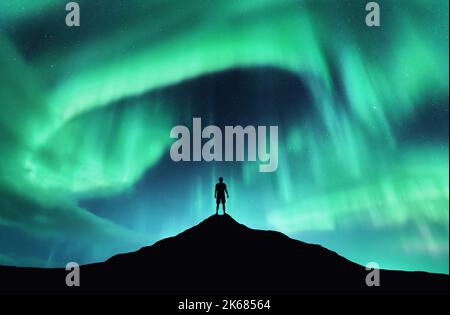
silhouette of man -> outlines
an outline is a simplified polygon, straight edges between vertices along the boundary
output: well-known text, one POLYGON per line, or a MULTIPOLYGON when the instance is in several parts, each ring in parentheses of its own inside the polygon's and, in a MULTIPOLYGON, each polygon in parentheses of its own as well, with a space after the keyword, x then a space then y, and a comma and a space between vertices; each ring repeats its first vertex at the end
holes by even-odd
POLYGON ((219 183, 217 183, 215 187, 215 191, 216 205, 217 203, 216 210, 216 215, 218 214, 219 204, 222 203, 223 209, 224 215, 225 213, 225 201, 226 203, 225 194, 226 193, 228 199, 229 197, 229 195, 226 186, 227 185, 223 183, 223 179, 221 176, 219 179, 219 183))

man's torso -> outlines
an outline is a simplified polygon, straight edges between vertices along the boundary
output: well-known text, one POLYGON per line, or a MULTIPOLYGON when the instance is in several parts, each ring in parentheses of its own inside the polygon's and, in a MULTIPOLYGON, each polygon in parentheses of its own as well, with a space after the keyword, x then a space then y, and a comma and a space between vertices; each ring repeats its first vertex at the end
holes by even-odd
POLYGON ((223 183, 219 183, 217 184, 216 185, 217 196, 219 197, 224 197, 225 195, 225 191, 226 185, 223 183))

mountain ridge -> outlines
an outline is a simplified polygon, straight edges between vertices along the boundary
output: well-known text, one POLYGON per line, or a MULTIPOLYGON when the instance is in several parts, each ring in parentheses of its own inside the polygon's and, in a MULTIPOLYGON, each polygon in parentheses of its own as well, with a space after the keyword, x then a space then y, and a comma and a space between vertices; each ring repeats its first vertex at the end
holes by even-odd
POLYGON ((237 222, 230 215, 214 215, 175 236, 163 239, 133 252, 115 255, 103 262, 85 265, 80 268, 80 287, 66 287, 65 278, 68 272, 63 269, 48 269, 5 267, 0 267, 0 292, 7 293, 48 293, 71 294, 96 293, 181 294, 323 294, 409 294, 448 294, 448 275, 419 272, 380 270, 380 287, 367 287, 365 279, 369 272, 363 267, 319 245, 305 243, 291 238, 280 232, 251 229, 237 222))

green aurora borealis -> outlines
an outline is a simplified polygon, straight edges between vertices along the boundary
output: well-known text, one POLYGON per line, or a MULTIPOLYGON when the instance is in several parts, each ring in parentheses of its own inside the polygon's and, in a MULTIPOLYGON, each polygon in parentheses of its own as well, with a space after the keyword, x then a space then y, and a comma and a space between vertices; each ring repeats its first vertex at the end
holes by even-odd
POLYGON ((78 1, 81 8, 81 28, 69 28, 64 25, 66 0, 20 0, 0 2, 0 264, 35 266, 64 266, 69 260, 83 263, 103 260, 118 252, 134 250, 181 231, 214 212, 213 188, 218 176, 223 176, 230 190, 229 213, 238 221, 254 228, 277 230, 304 241, 321 244, 358 263, 378 262, 382 268, 449 273, 449 157, 448 153, 449 29, 449 1, 381 1, 381 28, 369 28, 364 24, 366 1, 230 0, 205 1, 119 0, 78 1), (170 129, 177 124, 189 125, 194 117, 201 117, 206 124, 279 125, 279 166, 275 173, 258 173, 257 163, 202 162, 174 163, 169 159, 170 129))

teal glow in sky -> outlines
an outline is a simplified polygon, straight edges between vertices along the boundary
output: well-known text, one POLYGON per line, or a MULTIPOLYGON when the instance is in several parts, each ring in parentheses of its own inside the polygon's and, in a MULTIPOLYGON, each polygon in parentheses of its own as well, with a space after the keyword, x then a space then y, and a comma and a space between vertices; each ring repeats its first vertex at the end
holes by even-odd
POLYGON ((103 260, 118 252, 133 250, 179 232, 214 212, 213 188, 218 176, 224 177, 230 191, 229 213, 242 223, 255 228, 279 230, 296 239, 323 245, 358 263, 378 262, 382 268, 430 271, 448 273, 449 172, 448 139, 449 36, 448 1, 381 1, 381 28, 368 28, 365 24, 365 1, 230 0, 218 1, 78 1, 81 8, 81 28, 69 28, 64 25, 66 0, 40 0, 1 1, 0 7, 0 264, 43 266, 61 266, 72 260, 82 263, 103 260), (255 163, 174 163, 169 159, 170 129, 177 124, 190 125, 194 116, 214 125, 279 125, 279 169, 273 173, 259 173, 255 163))

